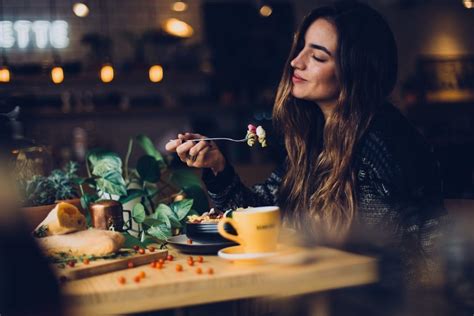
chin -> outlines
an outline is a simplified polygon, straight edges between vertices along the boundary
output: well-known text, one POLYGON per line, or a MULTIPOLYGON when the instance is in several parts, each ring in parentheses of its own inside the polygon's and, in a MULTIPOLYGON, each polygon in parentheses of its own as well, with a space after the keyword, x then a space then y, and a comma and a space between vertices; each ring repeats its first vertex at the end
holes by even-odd
POLYGON ((296 98, 299 99, 305 99, 305 98, 304 94, 298 91, 295 91, 294 87, 291 92, 291 95, 296 98))

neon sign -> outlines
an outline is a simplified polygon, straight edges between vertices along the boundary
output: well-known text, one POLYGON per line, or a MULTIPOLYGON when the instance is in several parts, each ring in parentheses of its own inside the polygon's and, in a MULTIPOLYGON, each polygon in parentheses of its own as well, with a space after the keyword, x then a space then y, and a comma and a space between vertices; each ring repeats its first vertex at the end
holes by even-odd
POLYGON ((0 21, 0 48, 10 48, 17 47, 21 49, 24 49, 30 46, 33 41, 35 45, 35 47, 41 49, 47 48, 49 46, 59 49, 66 48, 69 44, 68 30, 69 26, 68 23, 62 20, 48 21, 41 20, 35 21, 20 20, 16 21, 0 21))

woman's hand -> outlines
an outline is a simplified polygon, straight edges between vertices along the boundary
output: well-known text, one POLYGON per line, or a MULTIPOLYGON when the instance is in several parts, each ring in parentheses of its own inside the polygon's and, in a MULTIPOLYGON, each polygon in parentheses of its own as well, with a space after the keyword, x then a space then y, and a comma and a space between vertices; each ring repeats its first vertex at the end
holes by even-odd
POLYGON ((177 153, 181 161, 185 163, 190 167, 203 168, 211 168, 215 175, 223 170, 225 166, 225 159, 218 147, 214 142, 205 141, 201 141, 197 143, 189 140, 203 138, 206 137, 199 134, 187 133, 183 134, 178 134, 178 138, 168 142, 165 147, 167 151, 177 153))

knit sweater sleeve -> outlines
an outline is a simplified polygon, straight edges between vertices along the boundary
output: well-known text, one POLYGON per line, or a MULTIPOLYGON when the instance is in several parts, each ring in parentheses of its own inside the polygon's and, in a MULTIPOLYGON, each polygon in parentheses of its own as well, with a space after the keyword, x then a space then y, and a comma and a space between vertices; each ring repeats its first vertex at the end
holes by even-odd
POLYGON ((364 224, 368 230, 363 230, 374 232, 376 248, 383 249, 387 257, 398 257, 402 266, 405 281, 410 284, 416 281, 426 281, 437 268, 437 247, 440 241, 443 224, 446 220, 441 193, 441 184, 437 176, 436 165, 428 151, 416 150, 410 153, 410 148, 395 148, 391 140, 378 133, 369 133, 361 147, 359 165, 357 175, 359 222, 364 224))
POLYGON ((202 178, 208 190, 209 195, 216 208, 223 210, 240 207, 276 205, 277 201, 278 188, 282 180, 283 172, 283 165, 274 170, 269 177, 264 183, 248 187, 243 184, 231 165, 227 162, 225 169, 216 175, 209 169, 204 169, 202 178))

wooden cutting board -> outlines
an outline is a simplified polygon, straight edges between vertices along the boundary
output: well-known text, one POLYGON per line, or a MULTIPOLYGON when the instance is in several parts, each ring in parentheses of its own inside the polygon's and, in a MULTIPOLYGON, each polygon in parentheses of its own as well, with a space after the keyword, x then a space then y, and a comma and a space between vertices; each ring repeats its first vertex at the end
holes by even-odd
POLYGON ((54 270, 61 281, 80 279, 124 269, 128 269, 130 263, 135 267, 148 264, 155 260, 164 259, 168 256, 168 251, 165 249, 151 252, 147 249, 143 255, 138 253, 128 256, 115 259, 100 259, 91 261, 87 264, 78 261, 73 268, 67 265, 61 269, 58 264, 54 264, 54 270))

